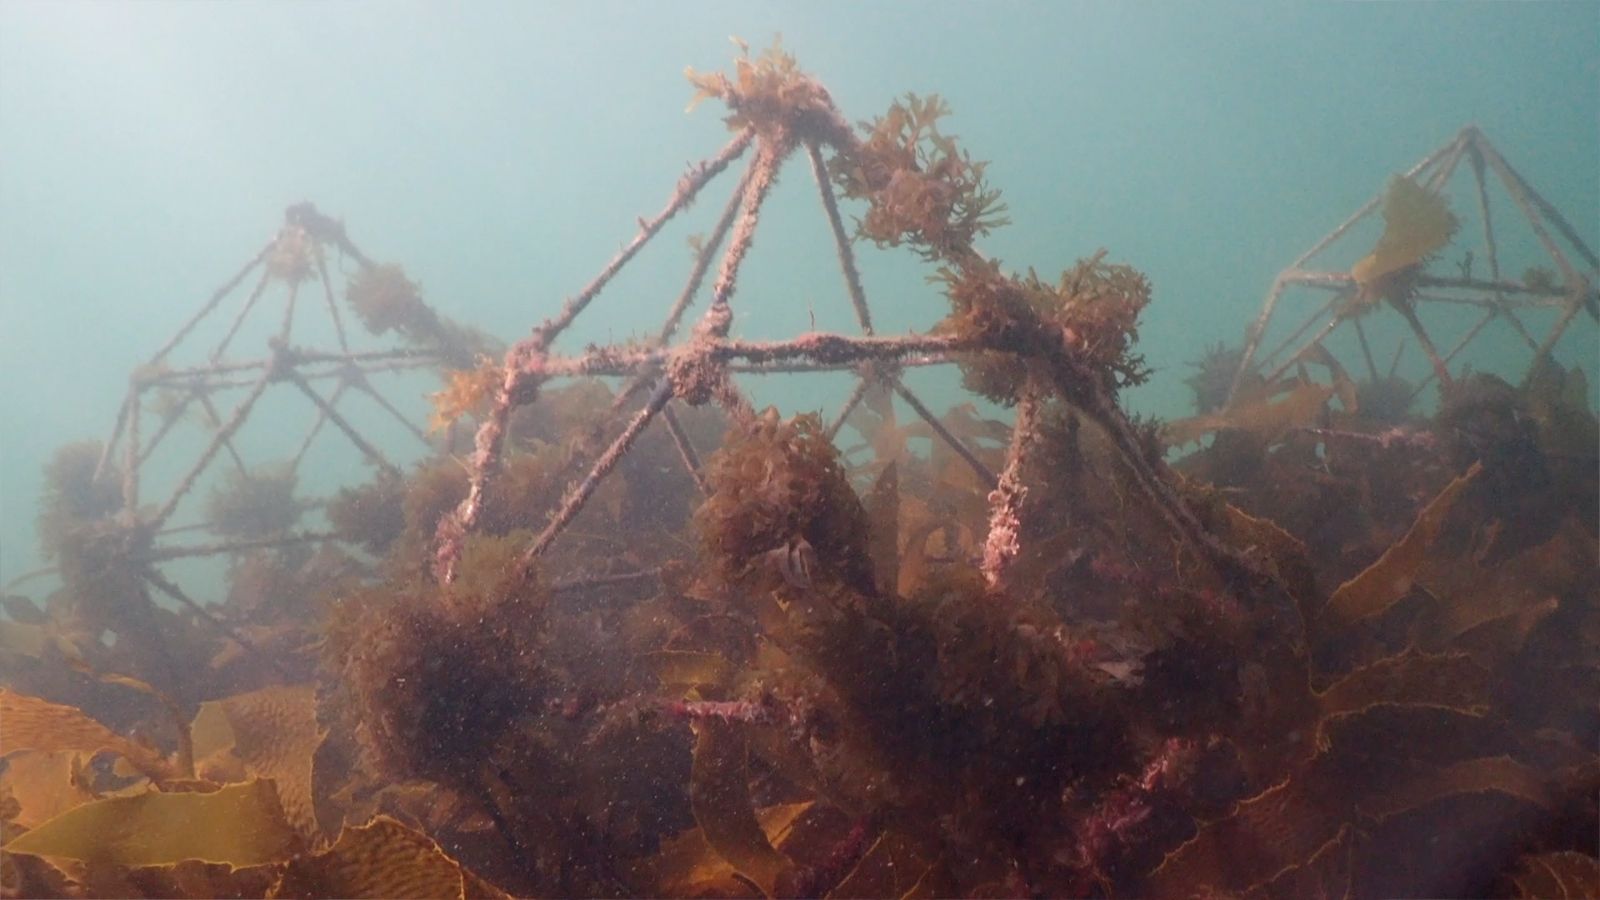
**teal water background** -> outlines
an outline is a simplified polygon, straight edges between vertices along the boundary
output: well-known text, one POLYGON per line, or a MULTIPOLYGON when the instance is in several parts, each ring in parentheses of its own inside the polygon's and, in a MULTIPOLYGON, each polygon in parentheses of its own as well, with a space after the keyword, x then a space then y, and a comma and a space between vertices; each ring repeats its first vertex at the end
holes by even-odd
MULTIPOLYGON (((513 340, 579 288, 665 199, 685 163, 710 155, 727 137, 714 101, 686 115, 685 67, 728 70, 736 34, 760 49, 777 33, 852 120, 871 118, 905 90, 945 95, 956 112, 950 125, 1005 193, 1013 223, 981 243, 1011 266, 1051 274, 1102 247, 1151 276, 1156 294, 1141 335, 1155 379, 1127 396, 1135 410, 1168 417, 1189 412, 1184 365, 1213 341, 1237 341, 1275 273, 1416 160, 1473 121, 1596 247, 1600 239, 1600 3, 1570 3, 579 3, 41 3, 0 1, 0 583, 39 564, 33 531, 42 465, 59 444, 108 434, 130 373, 274 232, 286 205, 308 199, 344 222, 369 255, 402 264, 441 312, 513 340)), ((851 323, 804 165, 787 170, 736 302, 744 335, 768 336, 851 323)), ((651 330, 680 284, 689 257, 681 242, 721 205, 725 185, 610 291, 573 337, 599 341, 651 330)), ((906 255, 862 252, 880 331, 929 326, 944 304, 906 255)), ((1594 325, 1583 322, 1562 352, 1594 374, 1594 325)), ((844 384, 833 379, 825 401, 813 388, 778 388, 791 407, 834 406, 844 384)), ((306 479, 348 484, 362 476, 325 470, 306 479)))

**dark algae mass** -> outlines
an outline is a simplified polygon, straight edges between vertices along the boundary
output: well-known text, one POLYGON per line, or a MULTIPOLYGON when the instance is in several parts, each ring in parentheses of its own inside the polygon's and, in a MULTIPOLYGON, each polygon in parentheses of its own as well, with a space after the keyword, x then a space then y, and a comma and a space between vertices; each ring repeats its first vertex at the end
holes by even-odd
POLYGON ((937 96, 904 95, 873 120, 851 124, 821 84, 779 48, 739 56, 731 73, 689 73, 697 101, 725 107, 729 142, 683 175, 663 208, 566 304, 512 345, 438 314, 399 266, 370 260, 338 221, 299 203, 273 239, 137 372, 110 440, 60 448, 36 528, 59 589, 30 596, 31 575, 8 584, 0 627, 0 894, 9 897, 558 897, 1593 896, 1600 887, 1600 575, 1595 417, 1584 372, 1557 353, 1558 337, 1596 317, 1596 259, 1557 210, 1470 126, 1364 207, 1376 238, 1341 228, 1284 272, 1240 345, 1205 348, 1186 370, 1194 415, 1165 423, 1128 415, 1120 395, 1153 375, 1137 338, 1141 319, 1164 314, 1144 274, 1101 251, 1052 276, 985 255, 980 240, 1008 224, 1000 190, 951 132, 952 110, 937 96), (860 329, 751 341, 734 328, 742 270, 779 174, 813 188, 838 259, 815 277, 849 299, 860 329), (564 349, 559 340, 646 245, 712 184, 731 189, 658 330, 627 342, 564 349), (234 438, 279 393, 310 403, 324 441, 346 442, 366 467, 331 497, 305 497, 301 460, 247 466, 234 438), (931 277, 914 288, 946 313, 926 334, 876 331, 857 253, 914 253, 931 277), (844 372, 855 387, 831 411, 787 416, 751 399, 756 377, 795 379, 844 372), (1471 369, 1463 352, 1491 322, 1529 347, 1519 381, 1471 369), (398 370, 434 376, 432 421, 416 422, 386 396, 380 376, 398 370), (1494 227, 1532 226, 1536 261, 1498 257, 1485 183, 1504 185, 1494 227), (226 334, 199 365, 178 362, 175 351, 215 312, 226 334), (914 370, 954 366, 963 391, 936 401, 909 386, 914 370), (338 346, 303 346, 290 326, 309 310, 330 317, 338 346), (242 321, 281 316, 260 358, 239 357, 242 321), (346 397, 392 413, 383 437, 340 410, 346 397), (1316 267, 1323 248, 1361 240, 1354 265, 1316 267), (180 455, 163 441, 181 427, 202 434, 199 454, 180 455), (1400 350, 1426 357, 1425 382, 1397 375, 1400 350), (173 516, 191 494, 207 525, 191 529, 173 516), (217 589, 196 588, 193 565, 207 560, 217 589), (388 349, 352 350, 357 326, 388 349), (1458 248, 1485 236, 1477 267, 1458 248), (170 495, 149 469, 168 458, 170 495))

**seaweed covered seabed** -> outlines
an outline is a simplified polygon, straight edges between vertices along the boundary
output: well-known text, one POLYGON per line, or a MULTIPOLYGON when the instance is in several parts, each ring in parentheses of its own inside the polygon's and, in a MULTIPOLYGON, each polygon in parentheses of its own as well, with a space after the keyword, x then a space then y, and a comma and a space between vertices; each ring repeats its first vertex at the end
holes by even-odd
MULTIPOLYGON (((1125 416, 1117 392, 1147 377, 1134 332, 1151 292, 1140 272, 1095 255, 1052 279, 1010 273, 974 243, 1005 220, 999 194, 946 130, 939 98, 905 96, 874 121, 852 128, 819 85, 776 47, 723 74, 690 74, 700 97, 725 103, 733 140, 682 178, 669 203, 565 308, 511 348, 436 316, 399 269, 367 261, 334 222, 300 206, 261 257, 261 284, 328 285, 325 245, 359 262, 344 300, 364 326, 412 345, 390 356, 312 355, 280 338, 257 367, 141 371, 112 442, 63 448, 52 463, 39 532, 62 585, 41 604, 9 593, 0 627, 0 815, 5 896, 561 896, 1585 896, 1597 890, 1599 760, 1596 427, 1582 374, 1540 351, 1523 382, 1441 372, 1438 412, 1418 415, 1392 374, 1357 380, 1316 347, 1265 374, 1224 348, 1200 361, 1194 419, 1162 424, 1125 416), (312 511, 287 468, 238 468, 207 503, 215 550, 230 560, 227 597, 201 604, 162 570, 164 524, 209 460, 239 455, 229 440, 261 392, 284 383, 312 398, 379 473, 312 511), (860 331, 754 343, 730 334, 740 268, 779 168, 791 162, 813 175, 860 331), (655 338, 561 355, 555 341, 666 222, 743 159, 732 196, 655 338), (346 390, 369 393, 372 366, 439 366, 435 443, 477 429, 466 456, 444 448, 410 470, 394 465, 311 382, 325 362, 346 390), (913 251, 933 265, 949 313, 929 335, 876 335, 854 257, 865 245, 913 251), (140 505, 137 471, 149 450, 219 372, 253 392, 240 413, 212 416, 210 447, 167 502, 140 505), (833 418, 754 410, 733 376, 853 370, 858 386, 833 418), (992 419, 970 403, 933 411, 901 379, 918 365, 956 365, 968 391, 1012 412, 992 419), (141 385, 172 387, 150 440, 140 443, 141 385), (708 279, 710 302, 692 325, 684 317, 708 279), (861 210, 852 239, 839 198, 861 210)), ((1333 308, 1339 322, 1411 307, 1424 266, 1455 229, 1450 212, 1402 177, 1384 198, 1386 233, 1333 308)), ((1592 305, 1593 285, 1569 270, 1538 289, 1592 305)))

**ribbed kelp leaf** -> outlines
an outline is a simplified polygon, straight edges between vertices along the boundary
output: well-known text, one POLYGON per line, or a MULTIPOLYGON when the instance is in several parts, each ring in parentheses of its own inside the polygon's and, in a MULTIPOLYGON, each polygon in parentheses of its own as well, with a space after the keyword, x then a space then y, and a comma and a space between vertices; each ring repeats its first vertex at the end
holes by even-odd
POLYGON ((1587 378, 1582 369, 1564 370, 1548 359, 1536 371, 1530 374, 1526 390, 1526 399, 1529 415, 1538 427, 1541 447, 1550 456, 1567 456, 1593 464, 1596 447, 1600 445, 1600 425, 1589 405, 1589 388, 1587 378))
MULTIPOLYGON (((1432 706, 1398 706, 1380 703, 1324 723, 1316 755, 1293 766, 1288 776, 1277 785, 1238 804, 1232 814, 1202 825, 1196 836, 1169 854, 1140 891, 1148 896, 1193 896, 1201 886, 1218 893, 1231 894, 1258 889, 1280 896, 1270 884, 1285 877, 1290 886, 1321 872, 1338 881, 1346 867, 1335 858, 1315 859, 1321 854, 1343 852, 1330 845, 1349 826, 1359 834, 1380 815, 1392 814, 1466 791, 1498 791, 1518 797, 1532 790, 1528 772, 1485 761, 1485 749, 1501 738, 1496 727, 1481 717, 1432 706)), ((1308 896, 1298 888, 1280 895, 1308 896)))
POLYGON ((1475 463, 1467 472, 1450 482, 1420 513, 1407 534, 1391 547, 1372 565, 1339 587, 1328 601, 1328 613, 1340 621, 1349 623, 1383 613, 1410 591, 1431 547, 1456 501, 1481 470, 1481 463, 1475 463))
POLYGON ((76 751, 21 751, 7 757, 5 771, 0 774, 0 784, 7 785, 18 807, 11 820, 23 827, 32 828, 73 808, 95 800, 96 796, 83 782, 81 777, 86 755, 76 751))
MULTIPOLYGON (((724 896, 735 897, 748 895, 749 887, 734 877, 734 867, 710 846, 702 829, 696 828, 663 842, 654 862, 654 889, 667 896, 724 896)), ((773 846, 783 846, 798 821, 813 805, 809 802, 771 806, 759 811, 756 816, 763 833, 773 846)))
POLYGON ((1535 626, 1559 606, 1557 596, 1593 569, 1594 546, 1592 540, 1578 523, 1571 520, 1545 543, 1527 549, 1495 565, 1485 566, 1473 558, 1430 559, 1415 580, 1436 600, 1425 607, 1412 629, 1416 645, 1426 649, 1457 647, 1472 653, 1487 665, 1501 663, 1520 650, 1535 626))
POLYGON ((50 638, 45 625, 13 621, 8 619, 0 619, 0 661, 10 657, 39 659, 50 644, 50 638))
POLYGON ((709 652, 665 650, 642 654, 640 661, 644 668, 657 678, 664 687, 685 689, 693 687, 722 686, 726 684, 733 674, 733 669, 727 659, 720 654, 709 652))
POLYGON ((905 597, 914 594, 927 578, 930 562, 927 543, 934 533, 949 524, 943 516, 936 515, 928 503, 914 496, 907 495, 901 498, 901 519, 899 533, 900 546, 899 550, 898 593, 905 597))
POLYGON ((76 807, 7 843, 5 851, 127 867, 165 865, 190 860, 244 867, 286 861, 301 846, 297 835, 287 822, 274 785, 269 781, 258 780, 208 793, 172 793, 150 792, 137 796, 106 799, 76 807))
POLYGON ((177 755, 173 765, 181 778, 194 778, 194 757, 191 732, 181 707, 169 694, 138 678, 117 673, 101 673, 96 671, 80 658, 73 658, 68 661, 75 668, 103 682, 139 691, 154 699, 166 712, 171 723, 177 740, 177 755))
POLYGON ((1081 528, 1069 527, 1047 536, 1037 538, 1023 543, 1019 554, 1007 570, 1007 581, 1013 592, 1024 592, 1044 586, 1049 575, 1069 565, 1084 557, 1085 538, 1081 528))
POLYGON ((945 897, 956 896, 954 882, 942 864, 936 864, 929 867, 907 891, 901 895, 900 900, 934 900, 945 897))
POLYGON ((1274 879, 1292 867, 1303 865, 1338 835, 1346 817, 1347 805, 1325 796, 1322 779, 1297 775, 1239 804, 1232 815, 1203 826, 1196 836, 1170 853, 1150 877, 1141 893, 1150 896, 1192 896, 1201 885, 1222 893, 1241 892, 1274 879))
MULTIPOLYGON (((38 857, 12 854, 0 852, 0 896, 11 897, 75 897, 87 895, 83 888, 69 874, 45 859, 38 857)), ((106 892, 99 896, 109 896, 116 892, 106 892)))
POLYGON ((74 707, 53 703, 0 687, 0 756, 27 749, 46 751, 77 751, 92 755, 102 751, 119 753, 144 774, 159 781, 179 774, 158 750, 119 735, 74 707))
POLYGON ((264 897, 281 876, 281 864, 241 868, 195 861, 186 861, 175 865, 146 867, 118 872, 135 891, 126 890, 116 891, 104 889, 98 884, 94 885, 96 896, 129 895, 148 897, 208 898, 241 898, 264 897))
POLYGON ((903 897, 911 893, 932 872, 933 864, 914 842, 904 835, 894 832, 884 832, 842 881, 827 894, 831 900, 853 900, 857 898, 903 897))
POLYGON ((1351 273, 1364 294, 1370 294, 1374 286, 1383 278, 1421 261, 1447 244, 1457 228, 1457 220, 1440 194, 1427 190, 1404 176, 1395 176, 1390 181, 1383 199, 1384 230, 1372 252, 1352 266, 1351 273))
POLYGON ((345 829, 333 846, 320 853, 291 861, 270 896, 276 898, 448 898, 452 900, 509 896, 462 867, 426 835, 384 815, 363 826, 345 829))
POLYGON ((77 645, 92 640, 82 625, 66 626, 50 618, 27 598, 12 595, 0 597, 0 607, 9 618, 0 619, 0 663, 20 663, 22 659, 43 660, 51 649, 67 660, 80 658, 82 654, 77 645))
POLYGON ((1404 785, 1358 804, 1362 813, 1380 820, 1409 811, 1457 794, 1495 792, 1515 798, 1551 812, 1555 801, 1545 778, 1537 771, 1504 755, 1465 760, 1438 769, 1427 769, 1404 785))
POLYGON ((1516 872, 1509 878, 1519 897, 1549 900, 1575 900, 1600 896, 1600 859, 1581 853, 1567 851, 1525 856, 1521 858, 1516 872))
POLYGON ((1335 717, 1359 712, 1376 704, 1415 705, 1443 707, 1471 715, 1481 714, 1486 708, 1489 690, 1488 673, 1463 653, 1431 654, 1410 651, 1379 660, 1348 674, 1317 695, 1319 719, 1325 722, 1335 717))
POLYGON ((197 753, 202 760, 229 749, 242 761, 249 776, 274 780, 288 820, 310 838, 319 834, 312 793, 313 758, 326 733, 317 725, 314 684, 274 686, 202 704, 193 725, 197 753))
POLYGON ((1317 596, 1314 573, 1305 544, 1270 520, 1253 516, 1229 504, 1225 508, 1227 536, 1236 547, 1255 547, 1262 551, 1279 578, 1304 611, 1306 605, 1317 596))
POLYGON ((1269 440, 1276 440, 1291 428, 1315 425, 1320 419, 1326 403, 1334 392, 1333 388, 1308 382, 1298 384, 1281 397, 1267 394, 1240 404, 1225 412, 1213 413, 1170 422, 1162 428, 1161 436, 1170 446, 1179 447, 1196 441, 1213 432, 1224 429, 1242 430, 1258 434, 1269 440))
POLYGON ((748 788, 747 741, 743 734, 728 724, 702 719, 696 724, 697 738, 692 767, 690 797, 695 818, 708 845, 740 874, 769 896, 774 895, 779 877, 792 866, 789 859, 773 847, 754 812, 748 788))
POLYGON ((1352 894, 1352 884, 1355 872, 1354 860, 1355 846, 1361 839, 1353 826, 1347 824, 1332 838, 1303 863, 1291 866, 1277 873, 1268 881, 1251 887, 1244 896, 1251 899, 1292 897, 1305 898, 1349 898, 1352 894))
POLYGON ((897 462, 890 462, 879 475, 863 502, 868 520, 868 552, 872 561, 875 583, 879 590, 888 593, 893 593, 898 586, 900 493, 897 462))

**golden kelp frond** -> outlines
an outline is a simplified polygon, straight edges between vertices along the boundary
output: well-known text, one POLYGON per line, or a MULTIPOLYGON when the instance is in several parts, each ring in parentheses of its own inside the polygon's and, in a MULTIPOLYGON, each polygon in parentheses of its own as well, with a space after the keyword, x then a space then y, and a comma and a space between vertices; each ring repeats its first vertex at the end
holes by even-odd
POLYGON ((1583 853, 1566 851, 1524 856, 1519 862, 1517 870, 1508 880, 1517 897, 1547 900, 1577 900, 1594 897, 1600 890, 1600 859, 1583 853))
POLYGON ((1334 394, 1334 388, 1309 382, 1296 385, 1281 397, 1265 393, 1225 412, 1202 415, 1168 423, 1161 429, 1162 438, 1174 447, 1181 447, 1217 430, 1236 429, 1255 433, 1270 441, 1275 441, 1292 428, 1313 426, 1319 421, 1327 402, 1334 394))
POLYGON ((1570 519, 1549 540, 1490 567, 1470 556, 1435 554, 1422 568, 1415 581, 1436 601, 1425 606, 1411 630, 1415 645, 1423 649, 1459 647, 1478 656, 1488 664, 1503 664, 1520 651, 1531 631, 1558 608, 1558 596, 1594 565, 1594 542, 1576 521, 1570 519))
POLYGON ((8 754, 0 781, 9 790, 17 805, 15 813, 9 820, 25 828, 32 828, 73 808, 98 798, 88 785, 88 775, 83 771, 89 756, 76 751, 40 751, 34 750, 8 754))
POLYGON ((1420 262, 1446 245, 1457 230, 1458 222, 1441 195, 1427 190, 1404 176, 1395 176, 1390 182, 1383 198, 1384 231, 1372 252, 1354 265, 1351 272, 1364 297, 1376 296, 1383 279, 1420 262))
POLYGON ((1382 613, 1409 592, 1417 575, 1454 504, 1469 484, 1482 470, 1481 464, 1475 463, 1468 471, 1451 482, 1421 512, 1408 533, 1367 569, 1338 588, 1328 602, 1327 612, 1341 622, 1353 622, 1382 613))
POLYGON ((721 686, 727 683, 733 674, 733 668, 726 658, 718 653, 694 651, 665 650, 644 654, 639 661, 642 667, 656 677, 665 689, 687 689, 697 687, 721 686))
MULTIPOLYGON (((1316 695, 1316 713, 1325 725, 1329 720, 1361 712, 1379 704, 1402 705, 1424 705, 1456 710, 1469 715, 1481 715, 1487 711, 1486 702, 1489 698, 1488 673, 1463 654, 1429 654, 1408 652, 1398 656, 1377 661, 1352 672, 1316 695)), ((1319 736, 1326 730, 1319 726, 1319 736)))
POLYGON ((1292 865, 1279 872, 1269 880, 1253 886, 1251 890, 1243 895, 1248 900, 1265 900, 1284 897, 1354 897, 1353 881, 1355 877, 1353 856, 1369 840, 1352 825, 1345 824, 1334 836, 1303 862, 1292 865))
POLYGON ((1554 813, 1554 797, 1546 776, 1506 754, 1465 760, 1439 768, 1425 771, 1399 788, 1360 804, 1361 813, 1381 821, 1458 794, 1497 792, 1519 799, 1548 813, 1554 813))
POLYGON ((795 865, 772 845, 756 816, 749 792, 746 737, 729 724, 707 719, 698 723, 690 795, 696 821, 707 844, 738 873, 760 888, 767 897, 775 896, 780 879, 795 865))
POLYGON ((509 896, 465 869, 428 837, 384 815, 365 825, 344 830, 337 841, 326 851, 291 861, 269 896, 275 898, 436 898, 440 900, 465 900, 469 898, 503 898, 509 896))
POLYGON ((7 852, 68 859, 124 867, 161 866, 192 860, 243 867, 282 862, 294 855, 301 845, 298 837, 287 822, 272 781, 257 780, 207 793, 193 792, 174 793, 150 792, 136 796, 110 798, 78 806, 10 841, 4 848, 7 852))
POLYGON ((23 659, 40 660, 50 647, 57 646, 56 642, 63 639, 56 635, 50 623, 19 622, 9 619, 0 619, 0 665, 12 664, 23 659))
MULTIPOLYGON (((1596 422, 1581 375, 1544 366, 1519 387, 1484 374, 1449 378, 1436 415, 1369 358, 1366 388, 1314 341, 1276 376, 1238 371, 1242 351, 1213 350, 1192 382, 1200 416, 1169 427, 1173 441, 1216 440, 1175 469, 1155 427, 1122 409, 1119 393, 1149 373, 1136 339, 1152 293, 1145 275, 1098 252, 1046 277, 974 246, 1004 211, 983 167, 948 132, 948 107, 937 95, 906 95, 857 135, 794 58, 777 47, 692 83, 724 101, 737 135, 680 181, 672 197, 571 305, 513 352, 438 316, 397 266, 372 266, 329 221, 308 215, 312 272, 334 239, 351 259, 350 313, 448 371, 434 397, 436 430, 494 408, 469 461, 452 446, 396 468, 316 510, 295 500, 292 479, 259 468, 225 486, 212 518, 227 541, 192 543, 159 511, 140 520, 95 446, 69 448, 52 466, 41 532, 54 534, 61 588, 38 602, 0 595, 0 715, 0 900, 10 896, 501 897, 497 884, 526 896, 878 897, 993 896, 1476 896, 1525 890, 1574 895, 1596 862, 1568 852, 1595 838, 1600 634, 1596 422), (796 154, 826 169, 820 194, 831 236, 849 242, 836 199, 859 201, 857 236, 920 253, 950 306, 936 334, 728 341, 727 296, 738 284, 757 225, 778 167, 796 154), (543 365, 529 357, 741 154, 750 168, 693 262, 720 302, 670 362, 671 385, 650 391, 654 343, 607 343, 543 365), (748 363, 763 371, 853 367, 852 449, 817 415, 755 414, 729 380, 748 363), (970 391, 932 410, 906 390, 909 368, 953 361, 970 391), (226 568, 177 559, 194 550, 228 557, 226 568)), ((1437 199, 1408 181, 1390 189, 1386 237, 1336 301, 1336 317, 1385 303, 1405 313, 1453 222, 1437 199)), ((179 394, 152 430, 126 410, 115 444, 139 458, 196 395, 179 394)), ((159 363, 135 373, 136 388, 181 382, 159 363)), ((853 299, 865 296, 848 246, 836 254, 853 299)), ((354 353, 386 372, 396 356, 354 353)))
POLYGON ((873 565, 875 583, 880 593, 891 594, 897 589, 900 569, 899 548, 900 495, 898 463, 890 462, 879 474, 864 500, 864 505, 869 527, 868 551, 873 565))
POLYGON ((1223 894, 1274 894, 1267 886, 1299 866, 1319 870, 1334 863, 1324 853, 1351 853, 1323 875, 1346 872, 1357 882, 1388 875, 1383 853, 1426 853, 1429 840, 1445 822, 1388 833, 1399 843, 1348 841, 1347 828, 1370 828, 1405 817, 1448 817, 1451 803, 1505 803, 1547 813, 1553 798, 1549 777, 1505 754, 1506 734, 1484 718, 1442 709, 1381 706, 1331 722, 1327 738, 1316 756, 1295 767, 1284 781, 1239 804, 1232 813, 1202 826, 1196 835, 1167 856, 1139 892, 1151 896, 1189 896, 1195 884, 1223 894), (1331 845, 1345 837, 1342 848, 1331 845))
POLYGON ((952 896, 956 894, 946 880, 939 877, 938 866, 929 859, 924 849, 904 835, 894 832, 885 832, 872 846, 848 875, 827 895, 834 900, 868 900, 880 897, 910 898, 952 896))
POLYGON ((1564 369, 1549 359, 1531 374, 1524 389, 1529 413, 1538 427, 1541 445, 1550 453, 1573 457, 1587 463, 1592 472, 1596 452, 1600 447, 1600 423, 1589 403, 1589 383, 1583 368, 1564 369))
MULTIPOLYGON (((710 846, 702 829, 696 828, 663 842, 661 849, 649 866, 654 870, 650 874, 663 896, 704 897, 745 897, 750 891, 748 884, 737 879, 735 868, 710 846)), ((767 840, 773 847, 783 847, 799 820, 814 804, 809 801, 773 806, 757 811, 756 817, 767 840)))
POLYGON ((312 789, 313 757, 325 734, 316 721, 315 684, 273 686, 203 704, 195 720, 196 752, 202 758, 229 749, 242 761, 247 775, 275 782, 288 820, 309 839, 321 834, 316 821, 312 789), (202 734, 207 738, 204 751, 201 742, 202 734))
POLYGON ((489 357, 479 357, 477 367, 473 369, 447 371, 445 389, 430 395, 433 406, 429 427, 430 434, 443 431, 464 415, 480 415, 486 412, 504 378, 504 369, 489 357))
POLYGON ((116 752, 153 780, 159 781, 179 775, 176 767, 159 751, 148 745, 137 743, 112 731, 74 707, 57 704, 0 687, 0 756, 26 749, 45 751, 78 751, 92 755, 104 751, 116 752))
POLYGON ((1236 546, 1257 547, 1263 559, 1296 600, 1303 614, 1316 594, 1315 576, 1310 564, 1306 544, 1269 520, 1250 515, 1230 504, 1225 504, 1223 532, 1236 546))

